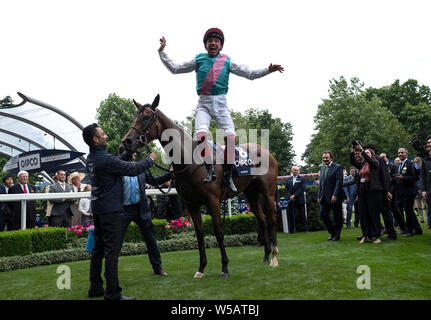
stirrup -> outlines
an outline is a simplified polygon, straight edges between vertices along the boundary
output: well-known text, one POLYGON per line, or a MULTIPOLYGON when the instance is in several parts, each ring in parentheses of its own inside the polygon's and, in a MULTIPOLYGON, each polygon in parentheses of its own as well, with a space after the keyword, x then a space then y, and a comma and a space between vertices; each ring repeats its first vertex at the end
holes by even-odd
POLYGON ((209 164, 205 163, 205 166, 207 170, 207 177, 203 179, 204 184, 205 183, 208 183, 213 181, 216 180, 216 176, 214 170, 214 166, 213 164, 209 164))

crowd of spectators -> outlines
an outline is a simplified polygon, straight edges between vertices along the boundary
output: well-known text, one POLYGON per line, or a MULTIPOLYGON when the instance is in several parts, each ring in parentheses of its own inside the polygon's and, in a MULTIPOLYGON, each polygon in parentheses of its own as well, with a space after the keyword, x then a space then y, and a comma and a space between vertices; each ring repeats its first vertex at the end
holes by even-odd
MULTIPOLYGON (((358 141, 353 142, 350 157, 351 166, 348 175, 345 169, 341 183, 344 192, 341 199, 335 199, 334 205, 339 202, 339 208, 343 208, 344 223, 348 229, 352 227, 352 210, 355 214, 354 227, 361 227, 362 235, 357 238, 362 243, 373 240, 374 243, 379 243, 383 240, 397 240, 396 227, 406 237, 423 234, 421 223, 425 223, 425 213, 427 217, 426 229, 431 229, 429 196, 431 189, 427 185, 430 179, 427 174, 431 167, 430 155, 431 147, 431 135, 427 141, 427 146, 421 156, 409 161, 409 150, 404 147, 399 148, 395 160, 391 162, 387 153, 377 154, 377 148, 372 144, 363 145, 358 141), (382 238, 386 233, 387 237, 382 238)), ((334 220, 340 221, 340 210, 334 208, 334 220)), ((335 225, 335 222, 327 221, 327 224, 335 225)), ((336 240, 339 240, 340 227, 338 233, 336 240)), ((322 177, 320 184, 325 183, 322 177)), ((329 162, 333 163, 332 156, 329 162)))
MULTIPOLYGON (((364 242, 374 238, 378 244, 381 235, 388 234, 387 239, 397 240, 396 227, 400 232, 407 237, 423 233, 420 224, 426 223, 425 229, 431 229, 431 208, 428 195, 429 191, 426 168, 430 162, 426 157, 415 157, 412 161, 408 159, 408 149, 399 148, 398 155, 392 163, 386 153, 376 154, 376 147, 370 144, 363 147, 359 145, 352 148, 351 159, 352 166, 343 170, 342 222, 348 227, 361 227, 363 233, 358 239, 364 242), (380 217, 384 218, 382 226, 380 217)), ((52 226, 69 227, 79 225, 88 226, 93 224, 90 198, 77 198, 75 199, 60 199, 47 201, 45 216, 46 224, 52 226)), ((299 174, 299 167, 293 166, 291 175, 285 183, 285 198, 291 200, 288 209, 289 233, 296 233, 295 219, 298 214, 305 227, 304 231, 308 231, 303 199, 302 195, 305 190, 305 181, 299 174)), ((153 218, 175 220, 184 215, 184 207, 180 196, 146 196, 153 218)), ((60 170, 52 177, 53 183, 44 187, 43 191, 48 193, 65 192, 90 192, 92 186, 83 182, 85 173, 73 172, 66 178, 66 171, 60 170)), ((21 228, 21 201, 0 202, 0 231, 9 230, 17 230, 21 228)), ((16 181, 12 175, 6 175, 0 187, 0 194, 36 193, 36 187, 28 183, 28 172, 22 171, 17 174, 16 181)), ((35 201, 27 201, 27 211, 26 228, 33 228, 42 222, 37 222, 35 201)), ((169 188, 169 181, 158 187, 169 188)), ((146 184, 145 189, 157 188, 146 184)), ((321 185, 321 177, 316 184, 321 185)), ((326 220, 325 212, 321 219, 326 220)), ((428 144, 431 146, 431 137, 428 144)))
MULTIPOLYGON (((46 209, 42 216, 36 212, 36 201, 26 201, 26 229, 32 228, 44 225, 69 228, 69 227, 78 225, 87 226, 94 224, 90 198, 85 198, 46 200, 46 209)), ((41 192, 49 193, 80 192, 91 192, 92 188, 91 184, 84 183, 85 173, 74 172, 66 176, 65 170, 58 170, 56 174, 52 177, 53 183, 45 185, 41 192)), ((184 216, 184 207, 180 196, 162 196, 147 196, 146 199, 151 210, 152 218, 174 220, 184 216), (153 204, 156 202, 157 206, 153 204)), ((21 201, 13 201, 9 202, 0 202, 0 231, 8 231, 21 229, 21 201)), ((0 194, 32 193, 36 193, 37 188, 28 182, 28 172, 24 171, 20 171, 17 176, 7 175, 3 178, 3 184, 0 184, 0 194)), ((164 188, 168 188, 170 182, 166 182, 158 187, 164 188)), ((156 188, 156 186, 145 184, 146 189, 156 188)))

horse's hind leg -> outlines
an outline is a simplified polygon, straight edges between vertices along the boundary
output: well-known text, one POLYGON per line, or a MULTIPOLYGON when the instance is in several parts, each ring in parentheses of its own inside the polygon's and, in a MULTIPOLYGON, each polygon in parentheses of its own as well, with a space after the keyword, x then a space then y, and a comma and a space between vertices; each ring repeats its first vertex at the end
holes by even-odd
POLYGON ((218 242, 220 250, 221 255, 222 269, 220 276, 222 278, 229 278, 228 265, 229 261, 226 252, 224 242, 224 235, 222 227, 222 223, 220 213, 220 205, 218 199, 208 198, 207 208, 211 214, 214 230, 215 236, 218 242))
POLYGON ((267 214, 266 216, 269 224, 271 228, 272 238, 272 258, 270 264, 270 266, 278 266, 278 260, 277 255, 278 257, 277 238, 277 221, 276 212, 274 204, 274 198, 275 197, 268 193, 263 196, 264 198, 265 209, 267 214))
POLYGON ((204 237, 202 223, 202 219, 200 211, 200 207, 195 208, 191 208, 187 207, 191 215, 193 222, 198 243, 200 258, 200 264, 198 272, 197 271, 194 277, 195 278, 200 278, 204 276, 204 270, 207 264, 207 260, 204 242, 204 237))
POLYGON ((265 215, 259 203, 259 195, 254 188, 250 187, 246 190, 245 194, 247 198, 251 210, 255 215, 260 228, 261 228, 263 234, 264 244, 264 257, 262 260, 263 263, 269 262, 269 256, 271 252, 269 242, 269 238, 267 230, 267 224, 265 215))

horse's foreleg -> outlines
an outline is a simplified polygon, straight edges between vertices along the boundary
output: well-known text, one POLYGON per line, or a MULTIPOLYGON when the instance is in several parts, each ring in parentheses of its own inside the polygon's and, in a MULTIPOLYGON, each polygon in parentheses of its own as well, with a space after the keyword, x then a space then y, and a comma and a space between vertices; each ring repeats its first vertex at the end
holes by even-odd
POLYGON ((222 278, 229 278, 228 266, 228 262, 229 262, 225 248, 224 241, 224 235, 222 227, 222 223, 220 213, 220 206, 218 201, 212 201, 208 205, 209 212, 211 212, 211 214, 214 230, 215 236, 218 242, 220 250, 221 255, 222 269, 220 276, 222 278))
POLYGON ((202 220, 201 216, 200 211, 199 209, 195 210, 190 210, 189 208, 189 210, 191 214, 194 226, 198 244, 200 259, 200 264, 198 272, 197 271, 194 277, 195 278, 200 278, 204 276, 204 270, 207 264, 207 260, 204 241, 204 235, 202 225, 202 220))

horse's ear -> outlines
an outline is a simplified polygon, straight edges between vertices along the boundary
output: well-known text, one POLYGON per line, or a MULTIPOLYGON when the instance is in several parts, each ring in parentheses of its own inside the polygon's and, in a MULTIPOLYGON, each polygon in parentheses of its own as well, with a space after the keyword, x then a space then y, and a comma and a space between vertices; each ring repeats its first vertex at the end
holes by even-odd
POLYGON ((158 94, 155 98, 151 106, 152 109, 154 110, 158 107, 160 99, 160 95, 158 94))
POLYGON ((137 109, 139 110, 142 106, 141 104, 137 102, 133 99, 133 101, 137 109))

